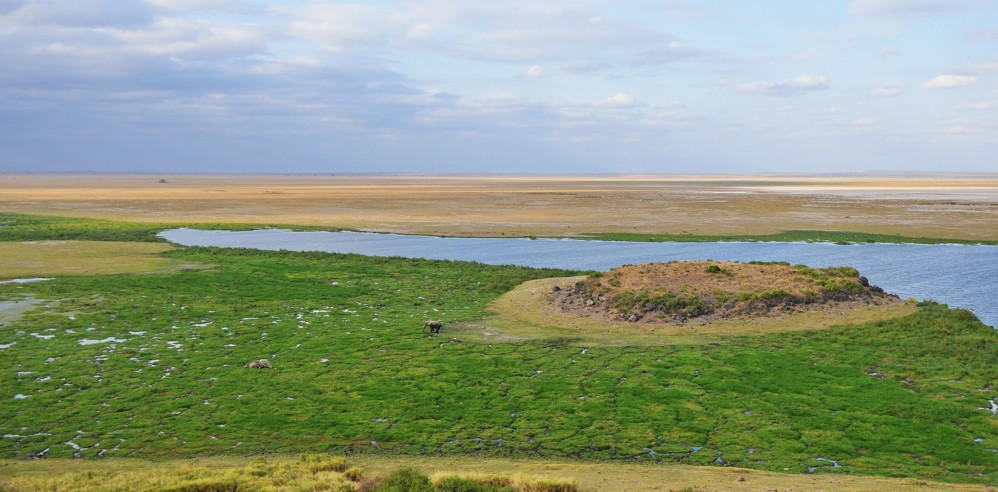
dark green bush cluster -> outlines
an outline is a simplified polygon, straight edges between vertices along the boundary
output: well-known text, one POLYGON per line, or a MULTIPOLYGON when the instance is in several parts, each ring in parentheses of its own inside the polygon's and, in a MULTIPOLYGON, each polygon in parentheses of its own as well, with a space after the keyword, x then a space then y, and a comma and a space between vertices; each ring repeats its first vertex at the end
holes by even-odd
POLYGON ((516 487, 510 478, 493 476, 469 478, 463 477, 446 477, 434 483, 417 469, 410 467, 406 467, 395 471, 374 488, 369 490, 381 492, 516 492, 520 491, 533 492, 577 492, 579 487, 572 482, 539 480, 525 482, 516 487))
POLYGON ((657 312, 669 314, 682 313, 692 317, 708 314, 713 311, 713 302, 699 296, 678 295, 673 293, 654 294, 645 289, 637 293, 626 291, 615 294, 611 300, 612 305, 617 309, 625 313, 635 312, 639 313, 650 312, 657 312))

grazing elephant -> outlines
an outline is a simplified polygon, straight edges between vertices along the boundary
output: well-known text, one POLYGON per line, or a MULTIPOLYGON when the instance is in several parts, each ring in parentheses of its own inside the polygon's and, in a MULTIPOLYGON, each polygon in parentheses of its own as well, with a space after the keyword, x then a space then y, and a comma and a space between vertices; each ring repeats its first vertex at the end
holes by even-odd
POLYGON ((272 366, 267 359, 260 359, 258 360, 254 360, 247 366, 255 369, 272 368, 272 366))
POLYGON ((437 320, 428 320, 423 326, 423 332, 425 332, 428 326, 431 334, 439 333, 442 327, 442 322, 437 320))

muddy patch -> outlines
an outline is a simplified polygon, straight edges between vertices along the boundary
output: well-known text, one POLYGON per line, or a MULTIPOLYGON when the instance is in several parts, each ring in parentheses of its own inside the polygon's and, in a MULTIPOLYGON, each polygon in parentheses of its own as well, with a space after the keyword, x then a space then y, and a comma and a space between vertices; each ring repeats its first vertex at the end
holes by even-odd
POLYGON ((0 301, 0 328, 8 326, 19 320, 27 310, 42 304, 43 300, 37 298, 33 296, 28 296, 22 298, 0 301))

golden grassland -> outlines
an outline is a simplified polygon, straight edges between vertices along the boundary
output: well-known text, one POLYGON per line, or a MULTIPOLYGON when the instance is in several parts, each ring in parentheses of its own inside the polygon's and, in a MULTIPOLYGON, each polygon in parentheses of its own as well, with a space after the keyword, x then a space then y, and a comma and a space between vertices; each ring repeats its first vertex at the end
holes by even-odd
POLYGON ((719 176, 355 176, 170 175, 161 177, 148 175, 93 175, 1 174, 0 179, 0 211, 155 222, 223 222, 312 225, 415 234, 493 236, 568 236, 594 232, 714 235, 762 235, 787 230, 825 230, 971 240, 998 240, 998 175, 894 177, 719 176))
POLYGON ((906 316, 916 311, 916 305, 910 302, 894 303, 877 306, 861 306, 741 319, 718 320, 705 324, 690 322, 683 326, 667 324, 615 322, 562 311, 551 305, 549 295, 554 286, 568 288, 585 277, 542 278, 526 282, 492 302, 489 307, 495 314, 492 318, 479 322, 472 322, 453 326, 458 336, 502 340, 527 340, 541 338, 563 337, 592 345, 657 345, 703 343, 721 338, 735 336, 755 336, 773 333, 821 329, 837 326, 857 324, 906 316))
POLYGON ((187 269, 204 268, 204 265, 194 265, 163 257, 157 254, 175 249, 168 244, 156 243, 93 241, 32 241, 28 242, 0 242, 0 280, 28 277, 100 275, 151 272, 163 272, 187 269))
POLYGON ((240 483, 243 490, 335 490, 345 484, 360 482, 367 478, 384 477, 403 466, 415 467, 435 481, 454 476, 485 480, 494 477, 505 477, 520 490, 531 490, 530 485, 541 483, 575 483, 579 490, 599 492, 672 490, 805 491, 813 490, 870 491, 892 490, 897 492, 933 490, 984 491, 995 489, 979 485, 949 484, 908 479, 851 476, 839 474, 783 474, 756 470, 682 465, 598 463, 459 457, 392 457, 360 455, 343 458, 272 456, 266 458, 228 457, 153 462, 133 459, 0 461, 0 489, 16 491, 64 490, 199 490, 194 485, 224 484, 240 483))

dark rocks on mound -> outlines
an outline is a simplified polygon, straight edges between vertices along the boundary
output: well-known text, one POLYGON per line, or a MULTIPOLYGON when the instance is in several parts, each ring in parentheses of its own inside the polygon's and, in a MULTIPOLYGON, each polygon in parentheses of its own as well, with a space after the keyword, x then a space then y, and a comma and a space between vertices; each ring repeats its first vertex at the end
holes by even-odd
POLYGON ((894 301, 898 297, 887 293, 851 268, 815 269, 801 266, 787 275, 793 279, 776 279, 783 282, 770 285, 751 285, 747 291, 737 291, 685 289, 679 292, 669 292, 646 285, 639 291, 612 288, 620 283, 597 275, 577 282, 570 288, 552 288, 552 299, 562 310, 578 312, 592 316, 627 322, 662 322, 685 323, 698 318, 717 319, 774 314, 786 314, 811 309, 824 304, 880 304, 894 301), (777 287, 781 285, 789 285, 793 287, 777 287))

